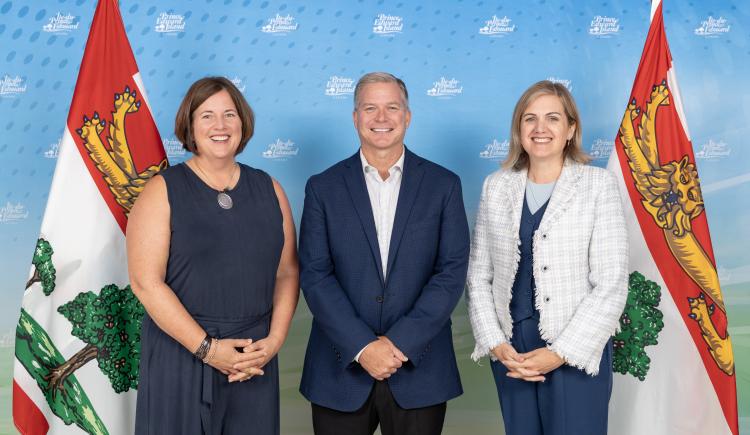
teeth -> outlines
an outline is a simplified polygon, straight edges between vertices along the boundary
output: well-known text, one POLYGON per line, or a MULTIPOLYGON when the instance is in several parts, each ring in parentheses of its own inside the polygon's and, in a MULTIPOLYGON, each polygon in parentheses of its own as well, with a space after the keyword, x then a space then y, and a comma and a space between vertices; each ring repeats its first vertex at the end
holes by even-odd
POLYGON ((551 139, 549 138, 532 138, 533 141, 537 143, 547 143, 551 141, 551 139))
POLYGON ((230 137, 225 135, 223 136, 212 136, 211 139, 215 141, 224 141, 228 139, 230 137))
POLYGON ((373 128, 372 131, 377 132, 389 132, 393 130, 389 128, 388 128, 373 128))

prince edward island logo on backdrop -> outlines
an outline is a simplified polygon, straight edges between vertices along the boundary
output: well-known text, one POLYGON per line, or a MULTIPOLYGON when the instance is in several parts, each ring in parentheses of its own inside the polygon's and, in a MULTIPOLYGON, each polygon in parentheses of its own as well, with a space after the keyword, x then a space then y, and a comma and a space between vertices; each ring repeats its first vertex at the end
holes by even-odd
POLYGON ((0 81, 0 96, 5 97, 12 97, 22 93, 26 92, 27 87, 24 79, 18 76, 12 77, 6 74, 0 81))
POLYGON ((182 143, 174 137, 163 137, 162 141, 166 155, 171 159, 174 158, 183 158, 186 153, 182 143))
POLYGON ((350 96, 354 93, 355 86, 353 78, 335 76, 335 75, 329 78, 326 84, 325 91, 325 95, 328 96, 342 98, 350 96))
POLYGON ((77 30, 79 26, 79 22, 75 22, 77 17, 67 13, 63 15, 59 12, 53 17, 49 18, 49 23, 44 25, 41 29, 45 32, 59 34, 67 34, 73 30, 77 30))
POLYGON ((560 78, 557 77, 551 76, 547 78, 547 80, 553 83, 561 84, 570 92, 574 91, 573 90, 572 80, 560 78))
POLYGON ((619 20, 620 19, 616 18, 596 15, 591 21, 589 30, 589 34, 598 38, 610 38, 611 36, 619 34, 620 29, 619 20))
POLYGON ((50 147, 48 150, 44 152, 44 157, 50 159, 55 159, 58 157, 59 153, 59 149, 62 141, 62 137, 61 137, 57 140, 58 141, 51 144, 50 143, 50 147))
POLYGON ((702 21, 700 26, 694 30, 695 35, 711 38, 716 38, 723 34, 729 33, 731 27, 728 23, 726 19, 722 17, 716 18, 710 16, 704 21, 702 21))
POLYGON ((491 143, 485 145, 485 149, 479 153, 479 158, 486 159, 496 161, 502 160, 506 158, 509 150, 509 140, 504 140, 503 142, 499 142, 497 139, 493 139, 491 143))
POLYGON ((262 153, 263 158, 283 161, 298 155, 299 147, 291 140, 283 141, 279 138, 273 143, 269 144, 267 150, 262 153))
POLYGON ((174 14, 166 12, 163 12, 157 16, 156 22, 154 30, 159 33, 173 34, 180 33, 185 31, 185 19, 184 15, 174 14))
POLYGON ((5 206, 0 208, 0 223, 10 223, 19 221, 27 218, 29 213, 25 206, 23 204, 19 203, 14 204, 10 202, 6 202, 5 206))
POLYGON ((516 29, 516 25, 511 24, 511 19, 506 16, 499 18, 497 16, 493 15, 491 19, 486 21, 484 26, 479 29, 479 34, 494 37, 501 37, 513 33, 516 29))
POLYGON ((230 80, 237 88, 240 92, 244 92, 246 88, 241 78, 235 76, 234 78, 230 79, 230 80))
POLYGON ((609 158, 614 147, 614 141, 606 140, 601 138, 597 138, 592 144, 590 154, 594 159, 599 160, 604 160, 609 158))
POLYGON ((262 26, 261 32, 279 35, 285 35, 298 29, 298 24, 293 16, 290 15, 282 16, 277 13, 274 17, 268 19, 266 25, 262 26))
POLYGON ((703 160, 717 160, 722 159, 728 157, 731 153, 731 148, 729 148, 725 142, 721 141, 714 141, 713 139, 709 139, 708 142, 704 143, 701 150, 695 153, 695 158, 703 160))
POLYGON ((403 17, 380 13, 375 19, 373 23, 373 33, 375 34, 387 36, 394 35, 403 31, 403 17))
POLYGON ((459 81, 454 78, 448 80, 444 77, 442 77, 437 81, 433 82, 433 87, 427 90, 426 94, 431 97, 450 98, 462 94, 463 86, 459 86, 459 81))

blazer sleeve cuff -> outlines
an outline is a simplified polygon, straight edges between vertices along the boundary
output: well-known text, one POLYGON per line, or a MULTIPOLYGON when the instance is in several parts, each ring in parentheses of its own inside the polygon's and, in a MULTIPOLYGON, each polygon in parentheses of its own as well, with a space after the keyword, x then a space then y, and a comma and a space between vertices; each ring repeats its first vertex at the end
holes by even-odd
POLYGON ((588 375, 595 376, 598 374, 603 349, 602 345, 598 351, 590 355, 585 355, 582 351, 577 352, 559 341, 557 341, 552 344, 548 345, 547 349, 551 350, 561 357, 567 365, 571 366, 583 371, 588 375))
POLYGON ((497 359, 492 352, 492 349, 509 341, 501 331, 495 334, 482 340, 482 342, 477 342, 471 355, 472 361, 478 362, 482 357, 489 356, 491 361, 496 361, 497 359))

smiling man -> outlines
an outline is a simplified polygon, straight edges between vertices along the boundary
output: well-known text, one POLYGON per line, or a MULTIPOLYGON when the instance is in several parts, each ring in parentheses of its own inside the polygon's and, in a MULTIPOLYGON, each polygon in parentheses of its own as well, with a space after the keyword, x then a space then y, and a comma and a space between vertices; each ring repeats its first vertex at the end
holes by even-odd
POLYGON ((347 435, 372 434, 380 423, 382 434, 440 434, 448 400, 462 393, 452 342, 450 316, 462 293, 466 277, 469 247, 469 232, 463 202, 460 180, 455 174, 410 152, 403 143, 411 118, 405 82, 386 72, 364 74, 355 87, 353 121, 360 140, 360 151, 307 181, 300 237, 301 284, 308 305, 314 317, 304 365, 300 391, 312 404, 313 427, 317 435, 347 435))

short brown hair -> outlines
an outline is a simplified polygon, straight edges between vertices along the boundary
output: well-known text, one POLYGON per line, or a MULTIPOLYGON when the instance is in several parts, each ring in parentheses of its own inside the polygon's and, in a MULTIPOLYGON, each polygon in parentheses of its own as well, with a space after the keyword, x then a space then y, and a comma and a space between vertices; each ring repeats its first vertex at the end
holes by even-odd
POLYGON ((529 156, 523 148, 521 141, 521 119, 525 111, 532 102, 542 95, 554 95, 558 97, 563 107, 569 124, 576 126, 574 136, 568 142, 563 151, 563 160, 568 159, 585 164, 591 161, 591 157, 582 150, 582 133, 580 117, 575 101, 572 95, 564 85, 547 80, 543 80, 532 85, 524 92, 517 102, 513 113, 511 127, 511 135, 508 155, 501 167, 507 169, 521 170, 529 167, 529 156))
POLYGON ((179 106, 175 120, 175 135, 186 150, 197 155, 198 151, 193 136, 193 112, 210 97, 223 90, 227 91, 232 99, 242 124, 242 136, 235 155, 241 153, 254 133, 254 113, 241 92, 231 81, 224 77, 205 77, 192 84, 179 106))
POLYGON ((393 83, 397 85, 401 92, 404 103, 406 109, 409 110, 409 106, 408 91, 404 82, 399 78, 387 72, 371 72, 362 76, 358 81, 355 87, 354 94, 354 109, 356 110, 359 102, 359 98, 362 88, 366 85, 376 83, 393 83))

